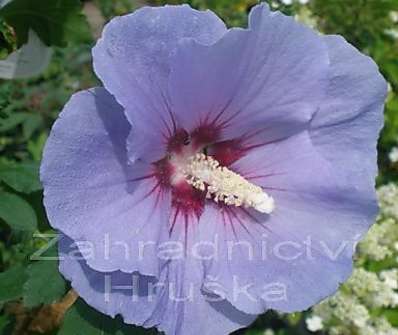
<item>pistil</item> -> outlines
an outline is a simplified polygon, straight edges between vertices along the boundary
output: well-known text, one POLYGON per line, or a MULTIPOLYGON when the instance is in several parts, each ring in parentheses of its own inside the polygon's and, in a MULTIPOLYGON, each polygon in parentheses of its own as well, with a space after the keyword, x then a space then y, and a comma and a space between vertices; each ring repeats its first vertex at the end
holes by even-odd
POLYGON ((208 199, 212 199, 216 202, 222 202, 228 205, 250 207, 262 213, 270 214, 274 209, 274 199, 269 195, 260 187, 251 183, 238 174, 223 166, 220 166, 219 162, 215 159, 202 153, 197 153, 189 159, 182 172, 187 182, 195 188, 205 192, 208 199))

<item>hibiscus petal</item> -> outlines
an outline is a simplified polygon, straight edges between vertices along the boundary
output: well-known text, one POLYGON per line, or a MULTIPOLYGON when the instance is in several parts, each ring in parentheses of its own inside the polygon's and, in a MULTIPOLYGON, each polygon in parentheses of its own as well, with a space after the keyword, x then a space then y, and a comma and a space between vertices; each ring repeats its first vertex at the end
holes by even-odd
POLYGON ((274 137, 284 136, 286 127, 308 123, 324 95, 329 63, 326 45, 320 36, 310 29, 296 22, 291 18, 278 12, 272 13, 266 4, 255 6, 250 15, 249 30, 232 29, 213 45, 205 46, 188 39, 182 41, 173 60, 169 86, 172 104, 179 120, 183 126, 189 130, 201 123, 215 123, 224 129, 224 138, 235 137, 245 131, 261 126, 266 126, 274 132, 274 137))
POLYGON ((263 215, 252 210, 227 208, 221 213, 216 213, 207 207, 198 226, 204 231, 204 236, 211 240, 216 236, 220 237, 219 259, 208 262, 206 272, 224 287, 229 301, 236 307, 247 313, 260 313, 267 309, 271 308, 286 312, 304 310, 337 290, 339 284, 346 280, 352 270, 352 256, 356 242, 361 238, 373 222, 376 211, 372 196, 358 192, 352 185, 343 183, 339 179, 339 172, 335 173, 334 167, 319 153, 312 143, 307 130, 288 139, 257 148, 235 163, 232 168, 246 173, 246 178, 259 185, 274 198, 276 207, 272 215, 263 215), (244 295, 234 296, 233 281, 234 275, 241 286, 250 285, 252 296, 244 295), (242 243, 236 247, 232 258, 228 258, 228 243, 242 243), (270 295, 266 289, 280 291, 275 295, 270 295), (248 247, 253 254, 248 260, 248 247))
POLYGON ((187 4, 182 6, 146 7, 138 10, 131 14, 113 19, 105 28, 102 37, 93 50, 94 69, 108 91, 112 93, 125 108, 127 117, 134 127, 130 144, 132 160, 143 157, 148 160, 154 160, 160 158, 164 150, 163 134, 173 130, 176 121, 170 110, 167 83, 170 70, 170 57, 175 51, 179 40, 189 37, 194 39, 201 44, 211 44, 218 40, 226 31, 224 23, 210 11, 203 12, 191 9, 187 4))
POLYGON ((162 233, 166 233, 170 204, 168 195, 160 192, 156 186, 156 180, 150 176, 151 167, 141 163, 129 165, 125 145, 130 128, 129 124, 124 115, 122 108, 105 89, 98 88, 78 93, 73 96, 54 125, 45 148, 41 170, 41 177, 44 187, 44 201, 49 219, 53 227, 60 230, 72 238, 84 249, 90 244, 95 253, 85 253, 89 265, 95 269, 106 271, 123 270, 128 272, 139 271, 145 274, 156 274, 159 266, 155 254, 148 249, 144 257, 136 257, 138 241, 158 241, 162 233))
POLYGON ((379 72, 377 66, 372 59, 362 54, 341 37, 337 36, 325 36, 324 39, 328 46, 331 63, 328 93, 311 123, 311 138, 321 155, 331 162, 339 173, 344 183, 349 183, 363 192, 374 195, 374 180, 377 173, 377 154, 376 145, 380 130, 383 124, 383 114, 384 104, 387 93, 387 83, 379 72))
POLYGON ((148 328, 156 326, 160 331, 165 331, 166 334, 185 335, 201 335, 207 333, 208 329, 212 329, 212 334, 225 335, 254 321, 255 316, 245 314, 232 307, 228 302, 219 300, 215 301, 206 300, 206 296, 201 293, 201 284, 202 274, 201 266, 194 260, 182 260, 169 263, 163 270, 159 280, 153 277, 119 272, 104 273, 95 271, 86 265, 84 260, 77 259, 72 240, 64 235, 59 242, 60 270, 71 282, 72 286, 87 303, 101 312, 114 317, 120 313, 126 323, 138 325, 148 328))
POLYGON ((207 207, 200 223, 205 235, 223 237, 219 253, 221 259, 228 258, 228 241, 239 243, 235 248, 235 255, 226 266, 225 262, 211 261, 207 263, 207 273, 225 287, 228 298, 233 305, 246 312, 258 313, 271 307, 284 312, 303 310, 336 291, 339 285, 351 274, 353 248, 373 222, 377 213, 377 203, 375 199, 374 180, 377 171, 376 158, 376 144, 383 117, 382 112, 387 89, 386 84, 373 61, 360 53, 340 37, 329 36, 325 38, 330 54, 330 62, 328 94, 323 100, 306 131, 273 143, 259 146, 233 165, 234 169, 242 172, 252 181, 260 185, 275 198, 276 210, 269 216, 246 210, 230 210, 220 214, 207 207), (281 283, 286 290, 286 296, 279 294, 280 299, 272 300, 264 298, 279 298, 274 295, 268 296, 265 289, 271 283, 281 283), (251 296, 242 293, 239 297, 232 295, 235 275, 241 286, 249 285, 251 296), (249 262, 246 242, 253 255, 249 262))

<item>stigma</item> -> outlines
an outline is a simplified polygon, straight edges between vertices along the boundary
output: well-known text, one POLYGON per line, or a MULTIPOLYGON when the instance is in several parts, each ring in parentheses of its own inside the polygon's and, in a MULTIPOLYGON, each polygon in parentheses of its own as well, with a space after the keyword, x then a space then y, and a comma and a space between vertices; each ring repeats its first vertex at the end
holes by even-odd
POLYGON ((260 187, 251 183, 241 176, 224 166, 220 166, 219 162, 215 159, 202 153, 197 153, 189 158, 182 170, 185 180, 196 189, 206 192, 206 198, 212 199, 217 203, 221 202, 230 205, 239 207, 243 206, 247 208, 252 208, 262 213, 271 214, 275 208, 274 199, 269 195, 260 187))

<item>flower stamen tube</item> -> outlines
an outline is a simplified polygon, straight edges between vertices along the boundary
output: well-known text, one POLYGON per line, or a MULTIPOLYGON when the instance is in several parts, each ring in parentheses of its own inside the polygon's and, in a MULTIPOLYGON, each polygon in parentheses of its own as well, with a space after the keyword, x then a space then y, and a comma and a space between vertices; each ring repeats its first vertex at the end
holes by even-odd
POLYGON ((202 153, 198 153, 190 158, 189 162, 183 171, 187 181, 191 185, 195 188, 201 191, 207 191, 206 197, 209 199, 211 198, 216 202, 222 201, 227 205, 251 207, 262 213, 271 214, 275 207, 273 198, 265 192, 258 186, 251 183, 238 174, 223 166, 220 166, 219 162, 215 159, 202 153))

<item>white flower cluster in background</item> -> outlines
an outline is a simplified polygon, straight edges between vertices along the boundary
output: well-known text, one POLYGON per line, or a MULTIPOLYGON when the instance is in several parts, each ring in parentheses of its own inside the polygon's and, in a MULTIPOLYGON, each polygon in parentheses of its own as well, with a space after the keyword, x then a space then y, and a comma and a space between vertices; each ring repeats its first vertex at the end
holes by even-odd
POLYGON ((308 7, 301 7, 297 12, 295 16, 295 19, 300 22, 310 27, 315 29, 317 27, 317 23, 316 19, 312 14, 308 7))
MULTIPOLYGON (((282 3, 286 5, 290 5, 294 3, 292 2, 295 2, 295 0, 285 0, 281 0, 282 3)), ((296 0, 298 2, 303 5, 307 4, 310 0, 296 0)))
POLYGON ((359 245, 358 251, 361 257, 366 257, 371 260, 380 261, 388 257, 390 257, 394 254, 396 246, 396 239, 394 240, 397 234, 397 224, 395 220, 390 218, 385 220, 380 224, 376 224, 372 226, 364 240, 359 245))
POLYGON ((308 330, 312 331, 313 332, 319 331, 323 329, 323 321, 320 317, 316 315, 312 315, 312 316, 306 319, 306 323, 308 330))
POLYGON ((372 226, 364 240, 359 244, 358 252, 361 258, 371 260, 380 261, 397 253, 398 229, 397 227, 398 223, 398 186, 392 183, 387 185, 380 187, 378 191, 378 195, 380 207, 380 213, 377 224, 372 226))
MULTIPOLYGON (((398 39, 398 29, 389 29, 384 32, 386 33, 392 37, 396 39, 398 39)), ((393 23, 397 23, 398 21, 398 13, 397 11, 394 11, 390 12, 390 18, 393 23)), ((398 156, 397 158, 398 152, 398 147, 396 152, 397 162, 398 160, 398 156)))
POLYGON ((390 12, 390 17, 393 22, 396 23, 398 22, 398 13, 397 11, 394 11, 390 12))
POLYGON ((398 294, 396 290, 398 279, 398 274, 397 269, 387 270, 379 274, 365 270, 361 268, 357 268, 350 279, 340 290, 337 294, 323 302, 313 308, 312 316, 306 319, 307 327, 310 331, 326 330, 329 335, 344 335, 349 334, 368 335, 398 335, 398 329, 394 328, 385 318, 379 315, 374 315, 371 311, 382 307, 385 308, 393 308, 398 306, 398 294))
POLYGON ((394 149, 393 147, 389 154, 389 158, 392 163, 397 163, 398 161, 398 147, 394 147, 394 149))
POLYGON ((398 293, 395 292, 398 282, 397 269, 384 270, 378 274, 374 272, 369 272, 362 268, 356 268, 354 271, 349 281, 345 285, 349 292, 360 298, 365 305, 372 308, 387 307, 396 307, 398 302, 398 293))
MULTIPOLYGON (((390 183, 390 184, 380 187, 378 191, 378 195, 380 207, 380 217, 379 221, 382 221, 390 219, 394 220, 398 223, 398 187, 395 183, 390 183)), ((396 237, 398 236, 393 236, 396 237)))
POLYGON ((271 329, 266 329, 263 334, 264 335, 275 335, 275 332, 271 329))
POLYGON ((398 335, 398 329, 392 326, 380 310, 398 308, 398 242, 398 187, 394 184, 389 184, 378 189, 380 208, 380 214, 376 224, 370 229, 366 237, 359 245, 353 275, 340 289, 337 294, 315 306, 306 320, 307 329, 313 332, 321 330, 327 334, 334 335, 345 335, 349 334, 362 335, 398 335), (371 264, 379 265, 373 268, 371 264))

